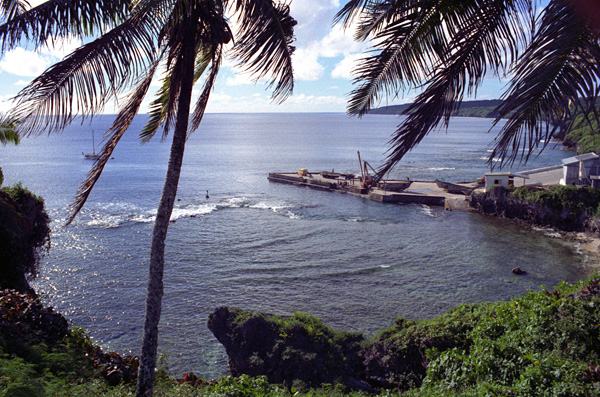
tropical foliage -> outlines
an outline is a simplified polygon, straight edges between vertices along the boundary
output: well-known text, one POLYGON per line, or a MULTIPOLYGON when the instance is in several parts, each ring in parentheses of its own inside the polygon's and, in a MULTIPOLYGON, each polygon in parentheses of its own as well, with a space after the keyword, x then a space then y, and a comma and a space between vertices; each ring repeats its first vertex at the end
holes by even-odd
MULTIPOLYGON (((532 396, 547 395, 596 395, 600 381, 600 275, 574 285, 563 283, 553 290, 545 289, 503 302, 461 305, 434 319, 411 322, 400 317, 392 327, 380 331, 363 345, 384 348, 391 367, 402 368, 407 376, 396 375, 396 387, 378 390, 372 393, 353 391, 340 384, 324 384, 317 388, 306 388, 302 383, 289 387, 271 383, 263 376, 226 376, 208 383, 189 372, 178 380, 168 377, 162 369, 158 370, 157 394, 167 396, 364 396, 369 395, 392 396, 461 396, 506 395, 532 396)), ((31 297, 14 291, 0 291, 0 396, 33 395, 83 396, 90 395, 122 396, 134 394, 133 378, 125 375, 138 363, 134 358, 121 357, 115 353, 105 353, 91 342, 82 329, 68 329, 66 320, 31 297)), ((306 339, 319 338, 336 333, 311 316, 296 315, 287 319, 274 319, 287 330, 310 329, 311 324, 318 324, 319 332, 307 333, 306 339)))
POLYGON ((598 102, 574 114, 568 122, 567 126, 563 127, 559 133, 554 136, 563 140, 564 144, 577 150, 580 154, 592 152, 600 152, 600 135, 598 134, 600 122, 600 111, 598 102))
POLYGON ((552 123, 565 117, 571 105, 593 101, 598 96, 600 76, 600 50, 598 31, 578 13, 577 1, 553 0, 546 2, 535 0, 415 0, 350 0, 338 14, 335 20, 347 27, 356 22, 356 39, 370 41, 372 48, 356 69, 356 88, 352 91, 348 110, 352 115, 364 115, 384 97, 394 97, 412 89, 422 90, 406 113, 406 118, 392 136, 389 157, 379 171, 380 178, 430 132, 440 125, 446 125, 464 97, 474 95, 484 79, 493 76, 510 77, 510 84, 503 96, 503 104, 496 109, 496 123, 507 117, 500 130, 489 160, 500 157, 504 164, 527 159, 542 141, 549 142, 552 135, 552 123))

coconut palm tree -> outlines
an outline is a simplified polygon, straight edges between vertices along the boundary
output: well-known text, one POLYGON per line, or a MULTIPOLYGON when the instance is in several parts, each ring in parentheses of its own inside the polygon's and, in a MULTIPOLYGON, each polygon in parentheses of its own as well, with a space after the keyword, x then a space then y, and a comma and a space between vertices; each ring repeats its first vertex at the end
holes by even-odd
MULTIPOLYGON (((152 103, 147 124, 141 133, 141 140, 148 141, 161 129, 163 137, 174 131, 167 173, 153 229, 150 257, 143 344, 138 376, 137 395, 151 395, 157 353, 158 329, 163 291, 164 247, 179 180, 187 135, 199 127, 227 45, 235 40, 231 52, 243 68, 259 79, 267 79, 273 89, 273 100, 283 102, 292 91, 293 81, 291 60, 294 20, 289 14, 287 3, 270 0, 151 0, 133 1, 125 18, 120 21, 118 12, 125 3, 106 4, 107 12, 98 11, 93 2, 60 0, 66 7, 75 3, 72 15, 81 14, 82 5, 96 22, 94 29, 114 23, 114 28, 105 31, 96 39, 80 47, 62 61, 52 66, 21 91, 13 113, 20 121, 21 131, 28 134, 61 130, 77 116, 87 117, 101 111, 107 101, 131 88, 124 104, 105 136, 106 141, 100 155, 77 194, 68 222, 72 221, 85 202, 117 144, 137 114, 155 76, 162 66, 162 86, 152 103), (202 82, 203 87, 192 111, 192 89, 197 82, 202 82), (233 33, 226 16, 237 17, 237 29, 233 33)), ((67 22, 53 26, 52 7, 36 13, 35 8, 12 20, 0 28, 0 35, 10 47, 28 32, 20 26, 32 26, 39 44, 53 32, 65 33, 73 29, 67 22)), ((74 29, 77 34, 89 33, 91 28, 80 20, 80 26, 74 29)))
POLYGON ((384 97, 396 97, 409 90, 421 90, 413 104, 405 112, 406 117, 394 133, 390 142, 391 146, 386 162, 379 170, 378 177, 382 177, 432 130, 441 125, 446 126, 465 95, 475 95, 483 80, 493 75, 510 78, 510 85, 502 97, 504 101, 496 110, 494 125, 502 119, 507 118, 496 139, 489 160, 500 157, 500 166, 512 163, 517 159, 526 161, 541 141, 549 142, 553 131, 552 122, 562 119, 572 112, 571 106, 594 102, 598 93, 600 70, 599 32, 593 28, 591 19, 582 18, 574 0, 460 0, 351 0, 336 15, 336 22, 348 27, 355 22, 357 39, 372 42, 372 48, 356 69, 355 88, 350 95, 348 110, 350 114, 362 116, 384 97))

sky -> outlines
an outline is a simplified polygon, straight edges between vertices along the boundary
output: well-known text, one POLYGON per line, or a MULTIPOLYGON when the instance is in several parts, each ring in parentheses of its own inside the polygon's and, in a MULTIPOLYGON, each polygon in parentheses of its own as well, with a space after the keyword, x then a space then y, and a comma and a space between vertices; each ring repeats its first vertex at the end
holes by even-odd
MULTIPOLYGON (((291 4, 291 14, 299 22, 295 29, 295 53, 293 59, 295 81, 293 94, 282 105, 271 102, 271 94, 264 83, 254 83, 251 77, 237 69, 231 60, 226 59, 221 69, 207 108, 208 113, 289 112, 345 112, 349 94, 352 90, 353 70, 369 44, 353 41, 351 30, 347 31, 332 25, 333 16, 344 5, 346 0, 293 0, 291 4)), ((79 40, 62 40, 52 48, 42 48, 36 52, 23 48, 17 48, 5 54, 0 60, 0 112, 4 112, 11 108, 10 98, 14 97, 27 83, 81 44, 79 40)), ((505 83, 490 77, 478 91, 476 99, 499 99, 505 83)), ((413 101, 417 92, 401 92, 393 98, 384 98, 378 106, 407 103, 413 101)), ((105 107, 104 113, 112 114, 118 111, 112 102, 105 107)), ((145 114, 153 97, 149 94, 140 112, 145 114)), ((34 6, 43 2, 39 0, 29 0, 30 5, 34 6)), ((202 86, 198 85, 193 94, 199 95, 202 86)), ((153 84, 156 90, 159 86, 158 81, 153 84)))

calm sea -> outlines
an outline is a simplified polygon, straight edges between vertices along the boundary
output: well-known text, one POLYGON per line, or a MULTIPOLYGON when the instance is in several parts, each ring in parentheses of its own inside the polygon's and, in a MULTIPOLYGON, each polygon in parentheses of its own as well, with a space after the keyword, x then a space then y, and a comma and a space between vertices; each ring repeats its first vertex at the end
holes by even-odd
MULTIPOLYGON (((312 312, 337 328, 371 333, 390 324, 398 315, 413 319, 433 317, 462 302, 504 300, 541 287, 584 278, 592 267, 574 245, 544 230, 518 226, 510 222, 463 212, 446 212, 440 208, 417 205, 382 204, 352 196, 267 182, 268 172, 307 168, 311 171, 332 170, 358 173, 357 151, 375 167, 384 159, 387 142, 400 119, 393 116, 368 116, 359 121, 342 114, 208 114, 199 130, 188 140, 178 196, 167 240, 165 290, 159 347, 172 374, 179 375, 190 370, 208 379, 227 372, 224 350, 206 327, 207 315, 222 304, 278 314, 300 311, 312 312), (512 276, 511 269, 519 265, 530 273, 524 277, 512 276)), ((0 161, 7 184, 19 181, 44 198, 53 221, 52 250, 43 262, 40 276, 34 285, 47 302, 66 315, 75 325, 84 326, 99 345, 118 352, 138 354, 141 342, 151 227, 166 171, 169 144, 157 140, 141 147, 136 137, 145 119, 140 116, 119 145, 83 210, 71 226, 62 228, 68 206, 92 164, 81 155, 92 150, 92 129, 97 141, 113 119, 102 115, 89 124, 72 126, 62 134, 26 139, 17 147, 0 147, 0 161)), ((472 180, 488 171, 486 161, 494 134, 489 134, 490 120, 460 117, 452 122, 448 133, 433 133, 392 172, 391 177, 455 181, 472 180)), ((526 166, 514 166, 513 171, 560 163, 560 159, 574 154, 550 147, 526 166)))

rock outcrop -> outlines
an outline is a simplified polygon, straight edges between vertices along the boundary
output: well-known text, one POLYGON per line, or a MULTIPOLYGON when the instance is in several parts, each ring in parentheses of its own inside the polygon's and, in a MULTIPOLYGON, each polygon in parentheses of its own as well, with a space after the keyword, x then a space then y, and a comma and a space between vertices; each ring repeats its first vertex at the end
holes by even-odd
POLYGON ((415 327, 415 323, 401 319, 397 320, 395 326, 368 341, 361 334, 335 331, 324 325, 319 319, 306 314, 298 313, 288 317, 249 313, 237 308, 220 307, 209 316, 208 327, 224 346, 229 357, 229 367, 233 376, 245 375, 251 376, 266 375, 270 383, 280 383, 289 387, 300 384, 309 387, 318 387, 323 384, 341 384, 350 389, 372 392, 382 388, 403 390, 420 385, 425 375, 428 361, 426 351, 431 348, 441 351, 457 346, 455 341, 447 337, 436 337, 427 334, 427 329, 415 327))
POLYGON ((556 200, 537 201, 522 200, 512 194, 510 190, 501 187, 497 187, 484 194, 474 194, 470 196, 470 205, 481 213, 510 219, 514 219, 541 226, 551 227, 568 232, 585 232, 596 234, 600 231, 600 221, 589 213, 585 205, 587 197, 585 191, 578 192, 574 191, 569 198, 574 204, 573 206, 566 206, 556 200), (577 195, 581 196, 578 201, 577 195))
POLYGON ((0 189, 0 288, 14 289, 23 292, 33 292, 26 277, 33 278, 37 276, 37 267, 44 249, 49 246, 50 229, 48 227, 50 220, 45 210, 43 201, 19 185, 13 189, 15 197, 0 189))
POLYGON ((343 383, 355 389, 372 390, 367 383, 359 379, 361 370, 360 344, 363 340, 362 335, 353 333, 335 333, 314 317, 307 315, 298 315, 285 319, 269 315, 256 315, 234 308, 220 307, 209 316, 208 327, 225 347, 229 358, 229 369, 234 376, 245 374, 251 376, 266 375, 270 382, 284 384, 289 387, 299 381, 310 387, 317 387, 325 383, 343 383))

